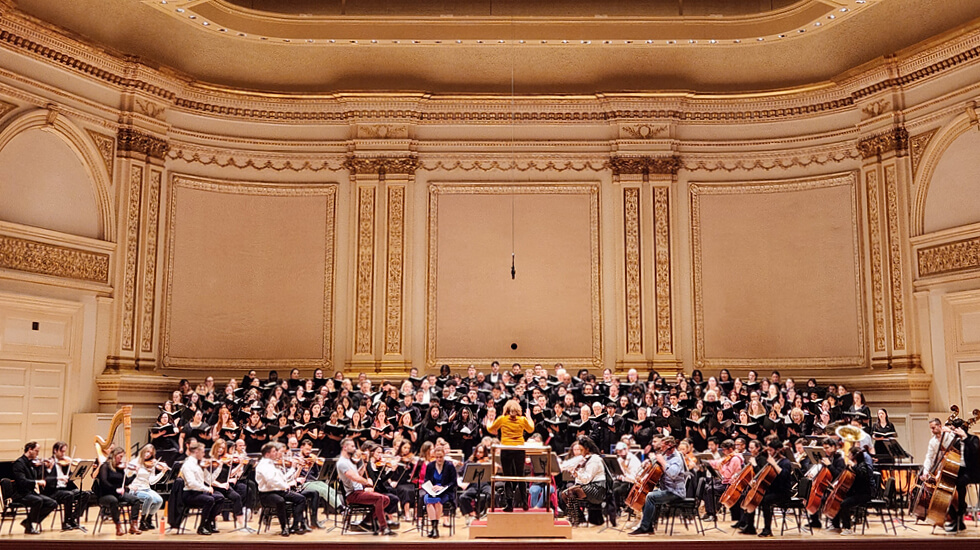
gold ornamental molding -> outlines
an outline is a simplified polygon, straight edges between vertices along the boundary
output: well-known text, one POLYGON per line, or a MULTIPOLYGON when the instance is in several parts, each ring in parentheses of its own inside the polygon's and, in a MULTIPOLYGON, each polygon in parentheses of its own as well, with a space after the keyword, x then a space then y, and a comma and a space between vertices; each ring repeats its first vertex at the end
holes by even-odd
POLYGON ((757 170, 770 171, 778 169, 785 170, 796 167, 825 166, 832 163, 840 163, 861 158, 861 154, 855 149, 845 149, 808 154, 781 156, 773 156, 769 154, 759 154, 749 159, 732 159, 731 155, 715 160, 699 159, 697 154, 686 155, 681 168, 689 172, 719 172, 752 171, 757 170))
POLYGON ((409 156, 405 157, 384 157, 366 158, 350 157, 344 163, 344 167, 348 169, 352 174, 376 174, 380 175, 391 174, 402 174, 413 175, 421 164, 416 156, 409 156))
POLYGON ((198 177, 182 174, 172 174, 169 185, 166 260, 161 344, 163 356, 163 365, 168 368, 217 370, 226 369, 237 372, 251 368, 321 368, 328 370, 333 368, 333 324, 336 240, 336 204, 338 185, 334 183, 302 184, 286 184, 266 182, 242 182, 198 177), (324 270, 323 320, 321 357, 317 359, 297 358, 263 359, 237 358, 226 359, 172 356, 170 352, 171 311, 173 291, 177 204, 176 197, 179 188, 237 195, 275 197, 323 197, 326 203, 324 270))
POLYGON ((646 156, 640 157, 613 157, 610 161, 611 168, 615 176, 626 174, 661 175, 668 175, 675 176, 682 166, 680 157, 675 156, 657 157, 646 156))
POLYGON ((111 181, 113 174, 114 161, 115 153, 115 138, 92 130, 85 130, 95 144, 101 156, 111 181))
POLYGON ((656 345, 658 354, 673 354, 671 295, 671 279, 670 220, 669 187, 658 186, 653 188, 654 200, 654 248, 656 327, 656 345))
POLYGON ((592 337, 592 357, 525 357, 508 359, 522 364, 531 363, 553 364, 562 363, 567 368, 599 368, 603 367, 602 350, 602 330, 599 219, 599 186, 595 184, 536 184, 514 185, 486 184, 429 184, 428 256, 427 279, 426 335, 426 367, 432 369, 446 363, 452 367, 463 367, 473 364, 489 364, 499 358, 481 357, 436 357, 436 314, 438 302, 437 283, 438 261, 439 199, 442 195, 459 194, 480 194, 501 195, 524 194, 587 194, 590 198, 590 227, 591 241, 590 245, 592 337))
POLYGON ((373 326, 375 230, 375 186, 365 186, 358 188, 356 253, 355 332, 354 351, 355 355, 371 355, 373 350, 373 326))
POLYGON ((430 160, 421 162, 419 169, 427 171, 450 171, 461 170, 466 172, 475 171, 487 172, 494 171, 509 171, 514 170, 520 172, 536 171, 541 172, 563 172, 567 171, 580 172, 587 171, 598 172, 610 169, 610 162, 587 159, 567 159, 549 158, 503 161, 473 158, 464 160, 430 160))
POLYGON ((903 127, 898 127, 887 132, 859 140, 857 147, 863 158, 868 159, 873 157, 880 156, 893 151, 900 153, 906 151, 908 147, 909 136, 907 130, 903 127))
POLYGON ((18 106, 16 104, 1 100, 0 101, 0 119, 1 119, 11 112, 15 110, 18 106))
POLYGON ((918 249, 917 254, 918 273, 920 277, 924 277, 949 274, 980 269, 980 236, 918 249))
POLYGON ((120 128, 118 134, 118 146, 117 148, 119 152, 134 152, 139 153, 148 157, 160 160, 166 160, 169 145, 167 141, 140 131, 130 128, 120 128))
POLYGON ((0 268, 10 269, 32 273, 99 283, 109 284, 109 255, 5 235, 0 235, 0 268))
POLYGON ((162 171, 151 169, 147 194, 146 228, 143 281, 142 288, 142 315, 140 331, 140 352, 153 352, 154 315, 156 300, 155 292, 156 288, 157 260, 160 197, 162 178, 162 171))
POLYGON ((178 160, 191 164, 198 164, 204 166, 215 166, 220 168, 253 169, 258 171, 271 170, 275 172, 301 172, 305 171, 316 172, 326 171, 335 172, 348 169, 344 162, 344 157, 334 156, 330 158, 313 160, 309 159, 301 160, 289 156, 252 153, 231 154, 227 151, 219 151, 215 149, 204 149, 189 145, 172 146, 166 155, 169 160, 178 160))
POLYGON ((893 344, 895 349, 901 350, 905 348, 904 291, 902 267, 902 254, 903 244, 901 235, 899 218, 900 210, 898 195, 897 169, 894 163, 884 166, 884 179, 887 210, 887 217, 889 261, 892 315, 893 344))
POLYGON ((934 129, 929 131, 918 134, 909 138, 909 150, 913 176, 917 173, 918 166, 924 152, 931 139, 939 129, 934 129))
MULTIPOLYGON (((851 196, 852 251, 855 269, 854 286, 857 304, 864 303, 862 285, 857 196, 857 173, 845 173, 807 178, 718 184, 690 183, 692 249, 693 257, 695 364, 699 368, 709 367, 728 368, 840 368, 855 367, 864 363, 864 356, 807 357, 796 358, 707 358, 705 352, 704 305, 702 290, 702 242, 700 218, 700 203, 702 195, 733 194, 760 194, 808 190, 839 186, 846 186, 855 191, 851 196)), ((863 316, 859 306, 855 327, 858 334, 858 347, 863 350, 866 342, 863 316)))
POLYGON ((640 232, 640 214, 639 210, 640 192, 639 187, 625 187, 623 191, 625 254, 625 289, 626 311, 626 354, 631 355, 642 355, 643 351, 641 255, 640 232))
POLYGON ((405 186, 395 185, 388 187, 387 222, 387 262, 384 354, 389 355, 399 355, 403 353, 402 339, 403 331, 403 286, 404 270, 405 186))
POLYGON ((871 271, 871 284, 874 351, 879 352, 884 352, 886 347, 885 323, 884 286, 884 270, 882 248, 882 241, 878 173, 875 167, 865 173, 870 241, 871 271))
POLYGON ((125 236, 126 240, 124 267, 123 292, 122 349, 129 351, 134 350, 135 328, 135 318, 136 283, 139 235, 140 205, 144 170, 142 166, 134 164, 130 168, 127 215, 125 236))

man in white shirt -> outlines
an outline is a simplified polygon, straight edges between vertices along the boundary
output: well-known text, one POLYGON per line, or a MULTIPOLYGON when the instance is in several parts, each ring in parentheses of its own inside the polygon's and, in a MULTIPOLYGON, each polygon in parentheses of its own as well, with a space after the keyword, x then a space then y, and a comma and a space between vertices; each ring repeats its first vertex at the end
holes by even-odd
POLYGON ((929 424, 932 436, 928 444, 927 452, 923 461, 922 469, 920 475, 920 479, 924 481, 928 479, 935 462, 942 450, 947 449, 954 439, 954 434, 943 430, 943 423, 937 418, 933 418, 929 424))
POLYGON ((351 458, 356 449, 356 444, 351 438, 345 438, 341 443, 341 452, 337 462, 337 468, 338 476, 344 487, 347 504, 362 504, 372 506, 374 510, 374 517, 379 529, 373 533, 379 535, 392 536, 396 534, 388 526, 385 514, 385 509, 389 504, 389 497, 376 492, 372 488, 372 481, 360 475, 352 462, 351 458))
POLYGON ((625 503, 626 498, 635 483, 643 468, 642 463, 634 454, 629 452, 629 445, 624 441, 619 441, 615 447, 615 453, 617 456, 617 461, 624 474, 619 476, 614 480, 613 489, 617 509, 621 508, 625 503))
POLYGON ((275 462, 281 457, 283 446, 277 442, 267 442, 262 448, 263 457, 256 466, 255 477, 258 488, 260 501, 263 507, 275 509, 282 529, 280 535, 288 537, 291 533, 302 534, 308 532, 305 522, 306 499, 302 494, 289 490, 299 470, 293 469, 284 472, 278 468, 275 462), (293 507, 293 523, 291 528, 288 527, 288 518, 286 508, 286 502, 290 502, 293 507))
POLYGON ((201 509, 201 521, 197 533, 201 535, 209 535, 218 532, 215 523, 215 519, 220 510, 224 500, 222 495, 214 493, 203 470, 200 465, 200 461, 204 458, 204 445, 194 440, 187 448, 188 456, 181 469, 181 475, 184 480, 183 501, 184 505, 201 509))

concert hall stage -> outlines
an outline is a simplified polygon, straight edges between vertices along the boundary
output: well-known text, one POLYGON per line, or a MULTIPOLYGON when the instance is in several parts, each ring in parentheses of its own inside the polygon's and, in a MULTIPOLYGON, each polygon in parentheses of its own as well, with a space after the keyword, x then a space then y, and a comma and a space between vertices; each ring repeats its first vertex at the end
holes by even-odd
POLYGON ((813 535, 787 531, 785 535, 771 538, 732 534, 725 524, 723 532, 709 530, 706 536, 697 535, 677 524, 674 536, 658 535, 631 537, 624 532, 599 527, 575 528, 571 540, 525 539, 491 540, 469 540, 467 528, 460 522, 455 535, 434 540, 423 537, 418 532, 405 529, 396 537, 376 537, 369 534, 340 535, 339 531, 317 531, 301 536, 282 538, 274 534, 230 533, 230 524, 219 523, 223 533, 206 537, 189 533, 184 535, 149 533, 137 536, 115 537, 110 523, 99 535, 47 530, 41 535, 29 537, 22 535, 20 525, 15 526, 13 535, 6 534, 7 524, 0 538, 0 546, 5 550, 51 550, 69 548, 84 550, 205 550, 231 547, 248 550, 291 550, 314 547, 341 550, 372 550, 380 547, 386 550, 424 550, 436 545, 462 550, 481 550, 490 547, 494 550, 527 550, 532 544, 535 550, 564 550, 587 547, 591 550, 624 550, 670 543, 672 550, 717 550, 737 548, 782 548, 788 545, 805 544, 808 550, 836 550, 846 545, 849 550, 909 550, 976 550, 980 545, 980 530, 971 521, 966 532, 956 535, 937 532, 932 534, 930 525, 916 525, 913 530, 904 530, 899 526, 899 535, 885 535, 881 526, 872 520, 866 534, 849 536, 818 530, 813 535))

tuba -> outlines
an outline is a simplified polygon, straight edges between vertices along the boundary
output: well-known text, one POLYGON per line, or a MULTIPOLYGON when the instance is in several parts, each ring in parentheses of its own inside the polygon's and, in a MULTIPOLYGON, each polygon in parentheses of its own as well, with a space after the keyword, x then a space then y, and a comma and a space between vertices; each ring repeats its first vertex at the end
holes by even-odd
POLYGON ((124 433, 126 460, 128 463, 130 456, 131 434, 131 419, 132 405, 126 405, 116 412, 111 419, 108 436, 105 440, 96 434, 95 441, 96 454, 100 464, 106 460, 108 456, 110 446, 114 440, 116 432, 120 425, 123 424, 124 433))
POLYGON ((846 458, 850 449, 854 444, 868 437, 867 433, 860 428, 848 425, 841 425, 835 431, 836 435, 842 439, 843 443, 842 451, 846 458))

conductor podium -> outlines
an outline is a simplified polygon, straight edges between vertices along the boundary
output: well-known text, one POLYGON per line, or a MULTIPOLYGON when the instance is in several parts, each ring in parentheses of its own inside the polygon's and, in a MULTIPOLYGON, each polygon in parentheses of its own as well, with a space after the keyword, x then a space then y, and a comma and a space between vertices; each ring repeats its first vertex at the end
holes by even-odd
POLYGON ((500 464, 499 454, 501 450, 524 451, 526 457, 530 458, 534 476, 507 476, 494 472, 490 474, 491 492, 491 504, 486 516, 471 523, 469 529, 469 539, 489 538, 571 538, 571 525, 566 521, 555 518, 554 510, 550 508, 552 485, 552 474, 557 471, 557 458, 548 446, 508 446, 496 445, 492 448, 494 465, 500 464), (524 510, 519 506, 512 512, 502 512, 494 504, 496 482, 542 483, 545 487, 545 508, 531 508, 524 510))

